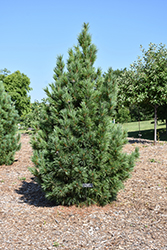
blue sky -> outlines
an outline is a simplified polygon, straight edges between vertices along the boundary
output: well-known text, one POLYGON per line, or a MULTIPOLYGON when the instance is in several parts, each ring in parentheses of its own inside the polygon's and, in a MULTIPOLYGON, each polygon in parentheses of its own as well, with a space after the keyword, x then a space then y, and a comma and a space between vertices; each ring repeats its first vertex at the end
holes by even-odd
POLYGON ((127 67, 136 60, 138 55, 141 55, 140 44, 147 50, 149 42, 158 44, 161 43, 166 44, 167 40, 167 17, 166 13, 167 7, 167 0, 161 0, 83 0, 27 0, 8 0, 4 1, 0 0, 0 7, 1 11, 0 18, 1 35, 0 40, 0 69, 8 68, 12 73, 17 70, 25 74, 30 78, 32 90, 29 94, 32 102, 35 100, 40 100, 46 96, 43 90, 49 83, 53 82, 53 69, 55 66, 57 55, 63 54, 65 62, 68 56, 68 49, 77 44, 77 37, 81 30, 84 22, 89 22, 90 26, 90 32, 92 36, 92 42, 98 47, 98 52, 95 67, 101 67, 103 71, 107 71, 108 68, 119 69, 127 67))

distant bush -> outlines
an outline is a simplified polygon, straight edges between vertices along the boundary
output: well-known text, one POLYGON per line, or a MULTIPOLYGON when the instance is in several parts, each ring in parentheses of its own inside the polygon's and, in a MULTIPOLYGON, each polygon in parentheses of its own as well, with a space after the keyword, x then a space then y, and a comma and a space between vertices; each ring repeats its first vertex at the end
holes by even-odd
POLYGON ((31 128, 31 131, 35 131, 38 127, 38 124, 40 120, 41 110, 44 103, 44 98, 43 100, 40 104, 38 101, 35 101, 35 102, 31 104, 31 109, 29 113, 22 116, 20 121, 21 123, 21 127, 26 130, 30 130, 31 128))

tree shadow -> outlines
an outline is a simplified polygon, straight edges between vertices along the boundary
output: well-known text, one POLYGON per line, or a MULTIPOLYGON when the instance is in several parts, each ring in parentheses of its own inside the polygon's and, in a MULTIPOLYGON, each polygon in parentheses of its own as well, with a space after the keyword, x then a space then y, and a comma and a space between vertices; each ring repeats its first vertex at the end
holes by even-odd
MULTIPOLYGON (((128 137, 138 138, 139 140, 139 137, 141 142, 142 140, 143 139, 152 140, 153 142, 154 138, 154 129, 151 129, 147 130, 141 130, 140 132, 138 131, 128 132, 128 137)), ((167 141, 167 138, 166 129, 157 129, 157 141, 167 141)))
POLYGON ((45 194, 40 186, 35 182, 34 178, 30 178, 33 180, 30 182, 22 181, 22 186, 18 188, 20 189, 15 189, 15 192, 21 195, 20 200, 30 205, 33 205, 39 207, 51 207, 56 206, 55 202, 49 201, 45 196, 45 194))
POLYGON ((128 140, 129 143, 132 144, 137 143, 144 144, 148 143, 146 144, 153 144, 154 141, 145 139, 134 138, 136 137, 132 138, 129 137, 128 140))
MULTIPOLYGON (((45 197, 45 194, 40 186, 35 182, 34 177, 33 177, 31 182, 22 181, 22 186, 17 189, 15 189, 15 192, 21 196, 19 200, 23 203, 24 203, 38 207, 55 207, 61 205, 61 204, 55 202, 55 201, 53 202, 49 200, 45 197)), ((80 207, 84 206, 86 205, 85 200, 86 202, 86 196, 84 199, 80 201, 80 207)), ((117 195, 115 195, 110 202, 112 201, 112 202, 117 200, 117 195)), ((64 206, 69 207, 68 205, 64 205, 64 206)))

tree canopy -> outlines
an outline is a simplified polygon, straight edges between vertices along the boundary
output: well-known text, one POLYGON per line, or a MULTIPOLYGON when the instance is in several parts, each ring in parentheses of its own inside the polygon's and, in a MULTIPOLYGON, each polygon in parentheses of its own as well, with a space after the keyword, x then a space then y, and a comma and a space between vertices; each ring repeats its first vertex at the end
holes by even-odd
POLYGON ((148 50, 145 50, 141 45, 142 57, 138 57, 138 60, 131 65, 129 70, 124 72, 119 80, 121 88, 122 97, 123 101, 131 103, 139 103, 137 104, 143 103, 146 105, 150 105, 154 110, 154 117, 155 121, 154 126, 154 140, 156 143, 156 133, 157 115, 157 111, 158 107, 165 105, 167 102, 167 50, 165 45, 161 44, 157 45, 150 42, 148 50))
POLYGON ((30 86, 30 79, 24 74, 19 71, 15 71, 14 73, 9 73, 11 72, 6 69, 2 70, 1 69, 0 80, 3 81, 4 87, 5 89, 11 97, 11 100, 14 102, 16 110, 17 110, 20 116, 26 113, 30 110, 30 96, 28 96, 29 91, 33 90, 32 89, 30 86))

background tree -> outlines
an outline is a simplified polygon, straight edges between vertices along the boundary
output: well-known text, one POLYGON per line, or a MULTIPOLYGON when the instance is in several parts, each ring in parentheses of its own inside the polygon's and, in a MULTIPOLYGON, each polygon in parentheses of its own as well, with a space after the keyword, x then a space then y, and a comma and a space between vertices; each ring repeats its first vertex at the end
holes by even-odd
POLYGON ((2 81, 3 83, 4 78, 11 73, 8 69, 4 68, 3 70, 0 70, 0 81, 2 81))
POLYGON ((127 141, 126 134, 121 127, 111 123, 116 103, 116 83, 111 69, 103 76, 100 69, 95 69, 93 65, 96 59, 97 48, 91 42, 91 37, 88 31, 88 24, 84 24, 82 31, 78 38, 78 45, 68 51, 69 56, 66 67, 68 71, 65 71, 65 65, 60 55, 57 59, 57 62, 54 71, 54 83, 50 84, 50 90, 46 87, 47 100, 46 104, 42 110, 38 133, 33 136, 31 141, 33 149, 33 157, 34 167, 30 171, 36 176, 36 180, 41 186, 45 192, 47 198, 52 200, 59 204, 68 204, 66 205, 85 203, 87 204, 96 203, 103 205, 112 201, 116 196, 119 189, 123 187, 123 181, 128 178, 133 168, 135 160, 138 155, 137 148, 134 153, 128 155, 122 152, 122 147, 127 141), (90 183, 94 186, 91 188, 83 188, 84 183, 90 183))
POLYGON ((125 68, 126 69, 120 70, 118 70, 118 69, 113 72, 116 77, 117 82, 118 86, 117 107, 116 105, 116 116, 115 118, 117 122, 123 123, 128 122, 143 121, 153 119, 154 115, 151 109, 152 108, 147 105, 143 103, 137 102, 135 97, 136 97, 132 90, 133 88, 133 77, 134 77, 131 71, 131 69, 129 70, 125 68))
POLYGON ((32 128, 32 129, 31 133, 35 132, 37 128, 38 130, 38 125, 41 115, 41 111, 45 102, 45 99, 43 99, 41 103, 37 101, 36 101, 33 103, 31 103, 30 108, 30 112, 21 117, 21 125, 24 129, 28 130, 28 128, 32 128))
MULTIPOLYGON (((121 123, 130 122, 131 120, 129 105, 128 105, 124 102, 122 102, 122 96, 121 96, 122 94, 120 90, 121 87, 119 83, 118 88, 117 99, 117 103, 115 109, 116 110, 115 119, 117 123, 121 123)), ((118 79, 122 77, 120 76, 128 69, 124 68, 123 70, 118 70, 120 69, 114 70, 113 71, 113 75, 114 75, 117 82, 118 84, 118 79)))
POLYGON ((19 144, 20 136, 21 135, 17 134, 18 129, 17 125, 18 119, 18 114, 11 100, 10 96, 6 93, 2 82, 0 80, 0 165, 4 164, 8 165, 12 164, 14 160, 14 156, 16 151, 20 150, 21 144, 19 144))
POLYGON ((11 100, 15 103, 15 107, 18 112, 20 116, 29 112, 30 110, 30 96, 28 96, 28 92, 33 89, 30 86, 30 79, 24 74, 19 71, 17 71, 11 74, 8 73, 11 73, 7 70, 5 68, 2 72, 1 70, 0 78, 3 82, 5 89, 11 97, 11 100))
POLYGON ((152 43, 150 43, 147 51, 141 47, 142 53, 142 58, 138 57, 138 60, 131 65, 130 69, 122 75, 120 81, 125 83, 121 87, 122 94, 123 98, 123 101, 127 101, 132 103, 148 105, 154 109, 154 142, 156 142, 156 135, 157 113, 158 107, 165 105, 167 102, 167 50, 165 46, 161 44, 157 45, 152 43), (126 93, 126 97, 124 94, 122 93, 126 93))

